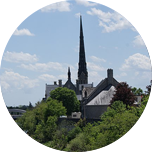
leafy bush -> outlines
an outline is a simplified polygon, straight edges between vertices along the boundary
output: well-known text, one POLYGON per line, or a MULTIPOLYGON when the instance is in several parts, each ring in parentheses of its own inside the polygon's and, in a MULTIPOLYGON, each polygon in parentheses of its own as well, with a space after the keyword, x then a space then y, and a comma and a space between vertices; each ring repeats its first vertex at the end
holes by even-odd
POLYGON ((65 107, 62 106, 62 103, 56 100, 50 98, 45 102, 43 102, 38 105, 32 110, 28 111, 21 117, 17 120, 18 125, 25 131, 33 138, 42 143, 47 141, 52 140, 53 134, 56 130, 57 129, 57 125, 56 123, 59 116, 64 115, 66 114, 66 110, 65 107))
POLYGON ((70 131, 69 132, 67 138, 68 136, 68 141, 70 141, 75 138, 78 134, 82 132, 81 128, 80 127, 76 127, 74 128, 70 131))

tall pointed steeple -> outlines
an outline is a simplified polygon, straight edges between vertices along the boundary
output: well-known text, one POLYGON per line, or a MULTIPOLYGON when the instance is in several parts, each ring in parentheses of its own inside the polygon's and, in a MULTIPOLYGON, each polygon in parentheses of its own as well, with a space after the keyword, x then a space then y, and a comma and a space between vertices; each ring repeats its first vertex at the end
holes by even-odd
POLYGON ((79 52, 79 56, 78 71, 78 78, 79 84, 88 84, 88 75, 86 62, 85 53, 84 41, 83 32, 82 22, 82 18, 80 15, 80 37, 79 52))
POLYGON ((71 80, 71 76, 70 67, 68 67, 68 80, 71 80))

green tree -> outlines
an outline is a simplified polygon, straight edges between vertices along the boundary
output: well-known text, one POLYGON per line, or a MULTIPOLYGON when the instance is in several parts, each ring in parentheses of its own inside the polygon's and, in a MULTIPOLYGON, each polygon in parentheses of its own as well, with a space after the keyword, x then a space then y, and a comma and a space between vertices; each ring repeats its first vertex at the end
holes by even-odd
POLYGON ((52 141, 50 141, 46 143, 43 144, 45 145, 52 148, 65 151, 67 150, 65 149, 69 141, 75 138, 77 135, 78 134, 83 131, 80 129, 82 128, 76 127, 78 126, 74 127, 75 125, 75 123, 71 121, 65 120, 63 120, 63 121, 59 123, 56 131, 53 136, 53 137, 52 141))
POLYGON ((96 146, 96 139, 99 133, 100 133, 100 129, 99 124, 97 125, 88 123, 79 134, 77 134, 76 138, 75 138, 69 142, 68 146, 67 144, 67 149, 65 150, 70 151, 77 152, 88 151, 92 150, 97 149, 96 146))
POLYGON ((27 112, 23 114, 23 116, 18 119, 17 120, 18 125, 25 131, 26 131, 28 135, 29 135, 33 138, 42 143, 47 141, 52 140, 53 134, 56 130, 57 126, 56 122, 57 122, 59 116, 67 114, 66 113, 66 111, 65 107, 62 106, 62 102, 49 98, 46 102, 43 102, 41 103, 31 110, 28 110, 27 112))
POLYGON ((33 109, 33 106, 31 102, 29 102, 28 110, 29 108, 29 110, 33 109))
POLYGON ((17 124, 21 127, 21 129, 28 133, 28 135, 32 135, 34 132, 35 131, 37 122, 34 110, 29 111, 28 109, 26 112, 27 113, 24 113, 22 117, 21 117, 16 120, 17 124))
POLYGON ((76 95, 74 91, 67 88, 62 88, 60 87, 56 89, 52 91, 51 90, 50 97, 53 99, 55 99, 59 101, 62 101, 63 105, 67 110, 67 115, 71 115, 72 112, 78 112, 80 108, 80 103, 77 99, 76 95))
POLYGON ((131 89, 133 94, 136 95, 142 95, 143 94, 143 90, 140 88, 136 89, 138 88, 134 87, 131 89))
POLYGON ((83 126, 83 131, 76 136, 77 137, 72 140, 71 140, 67 146, 67 151, 73 151, 77 152, 94 150, 105 146, 110 144, 120 138, 126 133, 130 130, 137 121, 139 117, 138 115, 137 117, 134 107, 132 108, 127 109, 125 104, 122 104, 124 103, 120 101, 116 101, 110 106, 112 107, 108 107, 107 112, 104 113, 101 118, 101 122, 95 123, 97 124, 92 124, 88 123, 84 128, 83 126))

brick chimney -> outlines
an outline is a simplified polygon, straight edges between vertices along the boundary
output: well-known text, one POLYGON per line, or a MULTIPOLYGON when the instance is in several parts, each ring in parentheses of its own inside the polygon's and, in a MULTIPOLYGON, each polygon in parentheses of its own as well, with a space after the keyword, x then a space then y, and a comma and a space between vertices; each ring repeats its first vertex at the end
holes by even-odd
POLYGON ((59 87, 62 87, 62 80, 60 79, 59 81, 58 79, 59 87))
POLYGON ((113 69, 108 69, 107 72, 108 84, 109 86, 109 84, 113 84, 113 69))

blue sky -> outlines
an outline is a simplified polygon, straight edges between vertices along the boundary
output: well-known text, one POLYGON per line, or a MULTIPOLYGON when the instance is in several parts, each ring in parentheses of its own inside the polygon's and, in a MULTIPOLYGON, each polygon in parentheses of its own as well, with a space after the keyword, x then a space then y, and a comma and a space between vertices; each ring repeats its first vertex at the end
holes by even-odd
POLYGON ((0 79, 4 101, 8 106, 27 105, 31 102, 35 103, 43 98, 45 93, 45 84, 53 84, 53 81, 58 81, 58 79, 62 79, 64 84, 67 79, 67 70, 69 65, 72 73, 72 81, 74 84, 77 77, 77 70, 79 43, 79 15, 82 15, 85 48, 86 52, 86 56, 89 78, 90 83, 94 82, 95 87, 100 81, 106 77, 108 68, 112 68, 114 71, 114 77, 119 81, 125 81, 131 86, 144 89, 149 84, 151 77, 151 66, 148 52, 144 43, 138 32, 136 30, 126 19, 116 12, 102 5, 85 1, 77 0, 73 1, 67 1, 53 4, 39 10, 33 14, 17 27, 7 45, 3 56, 0 74, 0 79))

